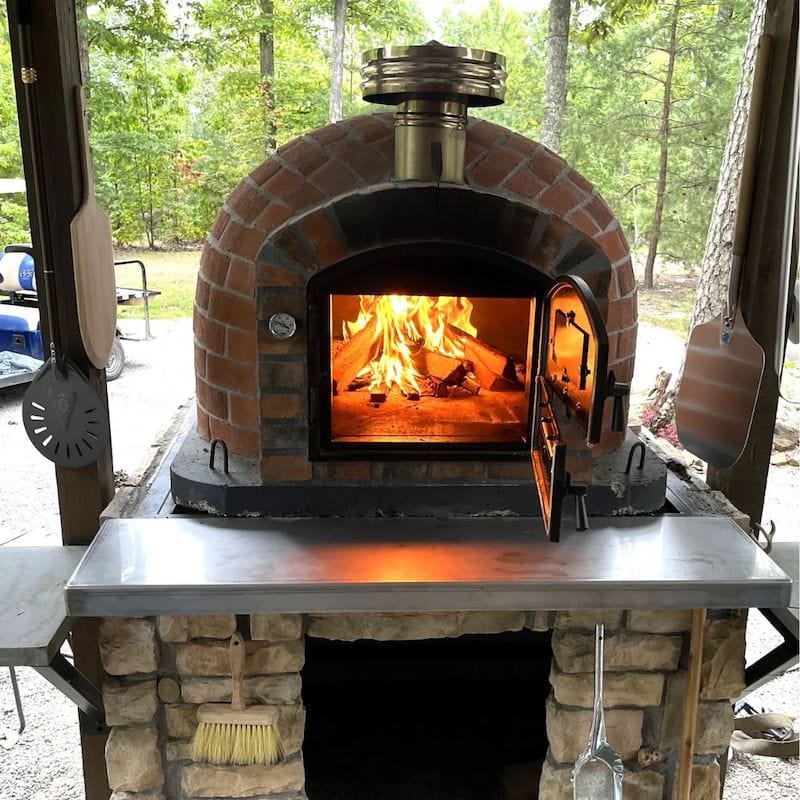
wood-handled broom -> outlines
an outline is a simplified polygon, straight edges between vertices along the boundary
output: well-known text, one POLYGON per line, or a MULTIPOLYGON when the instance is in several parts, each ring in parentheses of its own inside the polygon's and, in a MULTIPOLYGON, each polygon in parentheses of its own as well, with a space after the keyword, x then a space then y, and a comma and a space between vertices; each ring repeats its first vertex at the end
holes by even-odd
POLYGON ((237 632, 232 636, 230 644, 230 658, 232 682, 232 700, 230 704, 218 703, 201 705, 198 709, 198 725, 190 747, 191 756, 195 761, 219 765, 231 765, 242 766, 254 764, 271 765, 278 763, 284 755, 279 731, 277 726, 278 710, 274 707, 262 705, 246 706, 243 697, 243 678, 245 658, 245 649, 243 637, 237 632))

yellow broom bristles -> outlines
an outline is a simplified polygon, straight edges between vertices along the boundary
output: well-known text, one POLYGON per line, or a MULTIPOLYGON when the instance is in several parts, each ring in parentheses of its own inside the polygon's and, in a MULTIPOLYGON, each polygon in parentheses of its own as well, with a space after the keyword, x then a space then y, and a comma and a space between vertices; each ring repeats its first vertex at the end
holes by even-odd
POLYGON ((270 766, 277 763, 283 758, 284 752, 279 730, 273 725, 253 725, 200 722, 190 745, 190 755, 194 761, 219 765, 228 765, 243 766, 257 764, 270 766))

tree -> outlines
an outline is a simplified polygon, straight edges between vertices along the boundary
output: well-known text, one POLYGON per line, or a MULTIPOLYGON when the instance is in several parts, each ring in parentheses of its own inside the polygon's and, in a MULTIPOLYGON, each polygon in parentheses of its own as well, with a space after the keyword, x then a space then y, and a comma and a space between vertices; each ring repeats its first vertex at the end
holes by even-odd
POLYGON ((692 316, 690 329, 709 320, 719 312, 727 298, 726 288, 729 280, 733 239, 738 198, 738 187, 741 176, 751 89, 750 77, 753 71, 758 42, 763 31, 766 7, 766 0, 754 0, 746 46, 742 60, 741 75, 730 121, 709 228, 706 241, 692 316))
POLYGON ((331 91, 329 117, 330 122, 337 122, 342 119, 343 97, 343 87, 345 48, 346 23, 348 0, 334 0, 334 18, 333 41, 331 64, 331 91))
POLYGON ((275 51, 274 0, 260 0, 259 54, 264 133, 264 155, 268 156, 275 152, 277 145, 277 128, 274 114, 275 100, 274 82, 275 74, 275 51))
POLYGON ((547 44, 547 67, 544 102, 545 114, 541 129, 540 139, 543 144, 556 152, 561 151, 562 125, 566 110, 567 94, 568 54, 571 8, 571 0, 550 0, 549 9, 549 24, 547 44))

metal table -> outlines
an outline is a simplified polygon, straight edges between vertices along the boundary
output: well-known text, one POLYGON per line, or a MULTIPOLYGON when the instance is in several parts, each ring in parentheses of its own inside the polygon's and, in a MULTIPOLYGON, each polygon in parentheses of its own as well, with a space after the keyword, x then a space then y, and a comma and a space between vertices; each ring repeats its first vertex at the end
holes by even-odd
POLYGON ((789 600, 791 580, 734 522, 724 517, 663 516, 651 518, 592 518, 589 532, 566 531, 557 545, 545 540, 541 520, 528 518, 254 519, 187 518, 110 520, 105 523, 66 588, 67 606, 72 616, 120 616, 268 612, 347 612, 440 610, 726 608, 785 606, 789 600))

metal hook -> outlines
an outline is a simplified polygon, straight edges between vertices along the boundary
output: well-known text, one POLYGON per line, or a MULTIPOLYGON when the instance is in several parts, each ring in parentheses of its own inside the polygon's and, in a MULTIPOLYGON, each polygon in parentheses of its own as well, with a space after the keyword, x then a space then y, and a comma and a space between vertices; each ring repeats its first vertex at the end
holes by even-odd
POLYGON ((625 469, 625 474, 629 474, 631 470, 635 452, 639 449, 640 453, 639 461, 637 469, 641 471, 643 468, 645 457, 645 448, 644 443, 640 441, 635 443, 631 448, 628 455, 626 468, 625 469))
POLYGON ((217 445, 221 445, 223 454, 223 472, 228 475, 229 471, 229 457, 227 445, 223 439, 214 439, 211 443, 210 450, 209 469, 215 470, 215 456, 217 445))
POLYGON ((755 522, 751 522, 752 537, 761 548, 768 554, 771 552, 773 541, 776 531, 776 523, 771 519, 769 532, 762 524, 755 522), (763 545, 759 542, 759 534, 763 534, 766 541, 763 545))

